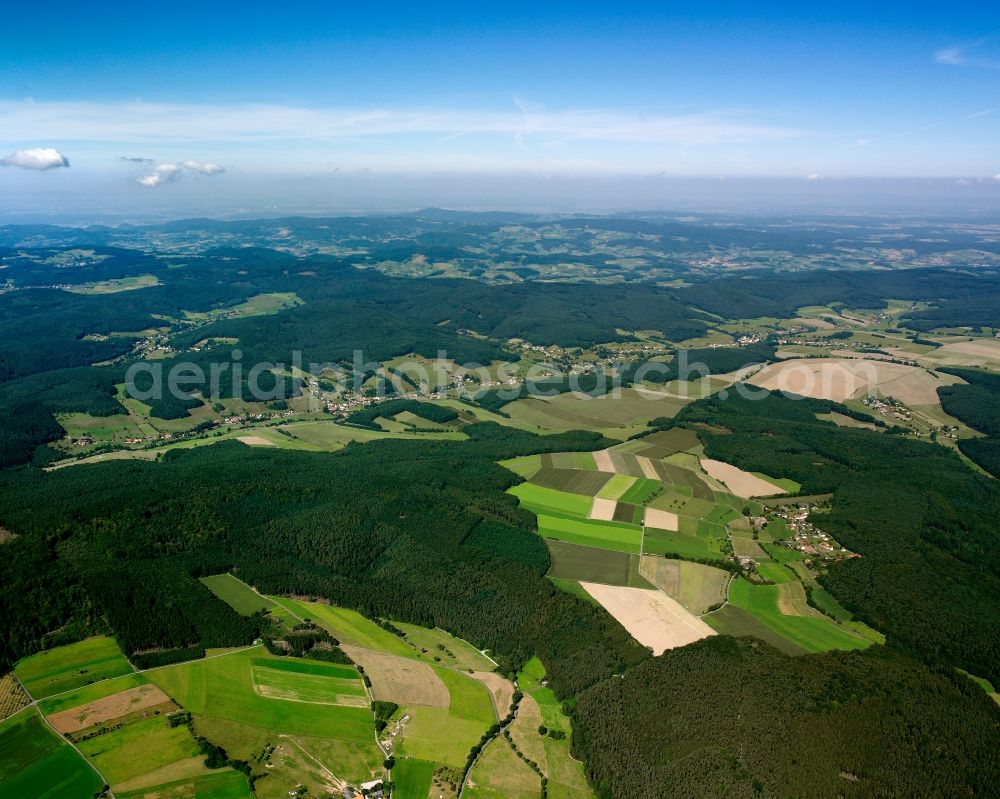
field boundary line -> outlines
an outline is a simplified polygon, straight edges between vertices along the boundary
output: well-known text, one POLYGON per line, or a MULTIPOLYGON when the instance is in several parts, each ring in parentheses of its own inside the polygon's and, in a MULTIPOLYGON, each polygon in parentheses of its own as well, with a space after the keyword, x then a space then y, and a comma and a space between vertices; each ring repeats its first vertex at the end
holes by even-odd
POLYGON ((76 752, 101 780, 103 785, 108 786, 107 791, 111 799, 115 799, 115 795, 106 777, 97 767, 79 748, 72 740, 58 731, 49 721, 38 705, 39 700, 34 698, 14 672, 10 671, 15 680, 28 697, 33 701, 21 711, 31 708, 59 740, 64 742, 73 748, 76 752))
POLYGON ((725 601, 718 607, 703 614, 698 618, 703 618, 708 615, 710 615, 721 610, 730 604, 729 593, 732 583, 739 576, 731 572, 730 573, 725 589, 725 601))

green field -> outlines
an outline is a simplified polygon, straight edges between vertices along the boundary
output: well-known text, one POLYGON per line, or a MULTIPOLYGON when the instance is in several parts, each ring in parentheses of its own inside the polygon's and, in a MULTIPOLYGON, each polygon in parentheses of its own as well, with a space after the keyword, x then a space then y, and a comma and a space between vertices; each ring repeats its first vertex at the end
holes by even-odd
POLYGON ((196 799, 252 799, 254 795, 250 789, 245 777, 238 772, 227 769, 194 777, 184 778, 156 786, 152 789, 146 788, 130 791, 117 791, 115 795, 119 799, 196 799))
MULTIPOLYGON (((543 513, 547 511, 557 511, 583 517, 588 516, 592 503, 591 497, 566 492, 526 482, 510 488, 508 492, 518 498, 525 509, 538 513, 543 513)), ((583 473, 587 474, 601 474, 599 473, 583 473)))
POLYGON ((268 697, 311 704, 366 708, 370 702, 360 675, 354 667, 295 659, 276 660, 272 659, 254 659, 251 664, 252 672, 251 676, 256 692, 268 697))
POLYGON ((790 655, 803 655, 807 651, 764 624, 758 619, 746 611, 731 604, 729 604, 720 609, 704 615, 702 619, 719 633, 736 637, 753 637, 765 642, 790 655))
POLYGON ((368 707, 345 707, 261 696, 255 688, 253 676, 255 661, 270 659, 262 646, 217 657, 175 665, 147 672, 147 676, 176 702, 190 712, 265 728, 276 733, 300 734, 329 739, 356 741, 372 740, 372 718, 368 707))
POLYGON ((782 615, 778 607, 779 586, 775 585, 752 585, 744 579, 737 579, 731 584, 729 599, 734 606, 748 612, 771 630, 811 653, 835 649, 865 649, 871 642, 855 635, 830 620, 824 618, 782 615))
POLYGON ((265 610, 269 612, 272 618, 288 627, 294 626, 296 619, 283 608, 272 600, 260 594, 231 574, 227 573, 200 578, 201 582, 207 586, 215 595, 228 604, 240 614, 249 616, 260 610, 265 610))
MULTIPOLYGON (((135 779, 183 761, 189 761, 199 755, 200 750, 189 729, 183 725, 171 729, 165 717, 151 717, 79 742, 78 747, 105 777, 113 788, 135 779)), ((205 771, 204 767, 194 766, 199 771, 205 771)))
POLYGON ((392 772, 392 777, 394 784, 393 796, 397 799, 427 799, 430 791, 435 764, 417 759, 408 758, 398 760, 392 772))
POLYGON ((0 799, 92 799, 101 789, 103 781, 84 759, 45 725, 34 708, 27 708, 0 723, 0 799))
MULTIPOLYGON (((804 560, 804 556, 801 552, 779 544, 766 543, 762 543, 761 546, 771 558, 780 563, 787 563, 804 560)), ((767 528, 771 528, 771 523, 769 523, 767 528)))
POLYGON ((649 584, 639 573, 639 555, 579 545, 555 540, 545 540, 550 553, 551 564, 548 576, 556 579, 591 582, 613 585, 649 588, 649 584))
POLYGON ((528 480, 541 469, 541 460, 539 455, 530 455, 517 458, 499 461, 500 465, 528 480))
POLYGON ((621 474, 614 474, 597 494, 598 497, 610 499, 619 500, 632 486, 639 479, 629 475, 621 474))
POLYGON ((642 543, 643 552, 654 555, 673 555, 683 558, 725 560, 724 556, 716 549, 712 547, 710 542, 703 538, 681 532, 668 531, 656 529, 650 529, 645 532, 642 543))
POLYGON ((660 481, 652 480, 645 478, 636 478, 632 485, 618 498, 622 502, 638 505, 643 505, 650 500, 652 496, 663 489, 663 485, 660 481))
POLYGON ((306 602, 284 598, 270 597, 297 617, 309 619, 330 631, 335 637, 344 643, 411 658, 420 657, 414 648, 401 639, 355 611, 326 604, 306 602))
POLYGON ((629 553, 639 553, 642 534, 641 529, 628 525, 583 519, 566 518, 538 514, 538 531, 541 536, 561 541, 629 553))
POLYGON ((825 589, 818 585, 812 588, 811 594, 812 600, 816 607, 833 618, 838 621, 848 621, 853 618, 852 614, 848 611, 825 589))
POLYGON ((785 567, 778 563, 774 563, 765 561, 761 561, 757 565, 758 574, 764 579, 777 584, 787 583, 796 579, 794 575, 785 567))
MULTIPOLYGON (((491 671, 494 665, 469 645, 440 630, 429 630, 406 624, 397 625, 408 635, 406 641, 353 611, 329 605, 279 598, 273 599, 297 616, 311 619, 327 629, 343 643, 428 662, 450 692, 449 708, 421 706, 406 707, 397 712, 398 718, 407 713, 410 717, 396 742, 395 755, 456 767, 462 767, 469 750, 496 718, 490 696, 483 684, 452 668, 446 668, 435 661, 436 656, 445 664, 448 656, 436 647, 439 642, 452 652, 454 661, 461 661, 463 670, 480 667, 491 671)), ((373 740, 371 713, 366 711, 364 728, 368 739, 373 740)))
POLYGON ((34 699, 38 699, 74 689, 97 681, 126 674, 132 671, 132 667, 113 639, 106 637, 95 637, 30 656, 21 660, 15 668, 15 674, 34 699))

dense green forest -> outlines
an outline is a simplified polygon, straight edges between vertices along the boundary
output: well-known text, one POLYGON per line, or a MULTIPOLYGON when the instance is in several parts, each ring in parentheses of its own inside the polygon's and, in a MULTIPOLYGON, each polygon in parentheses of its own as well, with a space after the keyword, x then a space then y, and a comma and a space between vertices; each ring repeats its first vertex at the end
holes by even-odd
POLYGON ((968 383, 938 388, 938 393, 944 410, 971 427, 985 434, 986 438, 961 439, 958 443, 959 449, 980 466, 995 476, 1000 478, 1000 375, 975 369, 946 368, 941 370, 960 377, 968 383))
POLYGON ((714 397, 683 409, 675 421, 696 428, 709 456, 777 477, 790 477, 801 484, 803 494, 834 493, 831 512, 816 519, 819 526, 847 548, 862 555, 831 568, 822 581, 843 605, 898 644, 932 659, 942 658, 995 682, 1000 678, 1000 538, 995 520, 1000 517, 1000 485, 972 471, 954 453, 942 447, 889 433, 837 428, 831 423, 817 420, 816 413, 830 412, 833 403, 774 395, 752 401, 735 394, 725 400, 714 397))
POLYGON ((458 418, 458 413, 452 409, 445 407, 415 400, 398 399, 380 403, 363 408, 350 414, 345 421, 350 424, 375 430, 380 429, 375 420, 379 418, 394 418, 398 413, 408 412, 428 421, 440 424, 449 422, 458 418))
POLYGON ((839 652, 791 658, 761 642, 716 636, 644 662, 619 679, 607 680, 581 693, 574 714, 573 748, 601 797, 948 797, 993 795, 1000 778, 1000 761, 996 756, 998 712, 979 687, 954 672, 932 671, 880 646, 860 654, 839 652))
POLYGON ((912 313, 902 321, 923 320, 918 329, 930 329, 939 325, 933 322, 936 314, 947 316, 950 324, 982 324, 972 319, 980 315, 979 307, 993 309, 992 319, 996 319, 997 297, 984 298, 984 294, 1000 291, 1000 279, 995 276, 977 276, 940 269, 915 269, 911 270, 852 272, 835 270, 788 275, 760 274, 722 278, 678 290, 677 295, 680 300, 724 317, 744 319, 793 315, 801 307, 839 303, 855 308, 884 309, 887 299, 940 302, 942 308, 912 313))
POLYGON ((0 622, 11 632, 2 654, 6 663, 39 647, 45 633, 72 618, 84 590, 105 610, 122 645, 131 654, 158 647, 236 645, 254 633, 211 604, 212 626, 195 599, 205 593, 194 577, 231 569, 264 592, 313 594, 365 612, 445 628, 505 656, 507 664, 518 665, 537 652, 544 657, 554 688, 565 697, 648 656, 608 615, 555 588, 543 577, 549 565, 546 547, 532 531, 534 519, 502 491, 519 479, 494 461, 528 452, 593 449, 606 443, 592 432, 540 438, 491 425, 472 425, 468 442, 389 441, 350 446, 340 453, 311 455, 287 451, 258 452, 234 443, 174 454, 162 463, 118 462, 41 474, 32 470, 5 473, 0 486, 0 523, 22 536, 9 544, 3 570, 0 622), (44 617, 22 600, 47 585, 44 617), (23 553, 32 555, 31 568, 24 569, 23 553))

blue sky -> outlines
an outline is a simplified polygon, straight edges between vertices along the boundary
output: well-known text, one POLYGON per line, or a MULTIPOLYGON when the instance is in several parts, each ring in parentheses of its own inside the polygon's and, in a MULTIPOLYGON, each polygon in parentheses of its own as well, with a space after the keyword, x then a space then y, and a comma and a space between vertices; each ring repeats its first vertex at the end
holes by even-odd
MULTIPOLYGON (((301 3, 173 3, 154 8, 113 2, 7 6, 0 29, 0 155, 53 147, 72 168, 44 170, 69 184, 85 177, 119 179, 147 189, 187 182, 203 186, 240 176, 312 176, 347 172, 709 176, 821 179, 882 176, 963 177, 986 181, 1000 174, 1000 10, 984 4, 630 4, 485 4, 301 3)), ((0 184, 30 185, 42 170, 0 169, 0 184)))

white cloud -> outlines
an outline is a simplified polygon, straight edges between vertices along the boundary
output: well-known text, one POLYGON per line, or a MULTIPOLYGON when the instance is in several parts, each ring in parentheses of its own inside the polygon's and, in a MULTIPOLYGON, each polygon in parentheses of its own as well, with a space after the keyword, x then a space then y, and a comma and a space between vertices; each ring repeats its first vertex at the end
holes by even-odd
POLYGON ((994 181, 1000 183, 1000 174, 998 174, 993 177, 993 179, 994 181))
POLYGON ((132 162, 157 164, 135 179, 141 186, 153 187, 177 181, 184 175, 185 170, 207 176, 212 176, 224 173, 226 171, 224 167, 211 163, 204 163, 192 160, 185 160, 178 164, 168 163, 156 163, 153 159, 133 158, 121 159, 132 162))
POLYGON ((199 173, 204 175, 211 176, 221 174, 225 172, 225 168, 219 165, 211 163, 202 163, 192 160, 182 161, 180 165, 185 168, 199 173))
POLYGON ((822 175, 818 174, 809 174, 805 179, 812 182, 822 181, 823 179, 822 175))
POLYGON ((180 177, 181 171, 179 167, 173 164, 163 163, 155 166, 146 174, 139 177, 135 180, 141 185, 147 187, 153 187, 172 182, 180 177))
POLYGON ((0 160, 0 165, 40 171, 71 166, 67 157, 54 148, 33 148, 22 150, 17 150, 0 160))

